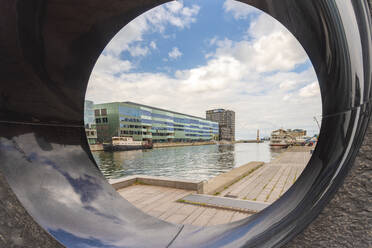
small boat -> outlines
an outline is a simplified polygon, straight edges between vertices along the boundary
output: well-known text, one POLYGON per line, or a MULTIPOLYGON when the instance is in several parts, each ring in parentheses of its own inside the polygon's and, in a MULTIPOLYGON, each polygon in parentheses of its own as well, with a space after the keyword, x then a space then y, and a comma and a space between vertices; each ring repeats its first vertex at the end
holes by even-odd
POLYGON ((123 151, 132 150, 147 149, 151 149, 153 148, 153 144, 149 141, 145 140, 146 141, 134 141, 132 137, 112 137, 112 139, 111 143, 103 143, 103 147, 104 151, 123 151))
POLYGON ((276 130, 271 133, 270 143, 270 147, 275 148, 286 148, 294 143, 294 138, 287 134, 287 131, 282 129, 278 129, 280 130, 276 130))

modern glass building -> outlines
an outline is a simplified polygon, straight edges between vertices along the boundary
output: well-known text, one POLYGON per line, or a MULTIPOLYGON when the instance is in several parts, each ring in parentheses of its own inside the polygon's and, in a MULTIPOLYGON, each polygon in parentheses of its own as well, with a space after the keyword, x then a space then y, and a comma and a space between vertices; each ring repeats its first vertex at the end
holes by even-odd
POLYGON ((84 113, 84 122, 86 134, 88 141, 89 144, 91 145, 96 144, 97 140, 97 134, 95 122, 94 109, 94 103, 93 101, 85 100, 84 113))
POLYGON ((131 102, 112 102, 114 103, 94 104, 95 119, 98 137, 98 142, 109 142, 113 136, 131 136, 135 140, 150 140, 153 142, 186 142, 203 141, 218 140, 219 128, 217 122, 209 121, 203 118, 184 114, 131 102))

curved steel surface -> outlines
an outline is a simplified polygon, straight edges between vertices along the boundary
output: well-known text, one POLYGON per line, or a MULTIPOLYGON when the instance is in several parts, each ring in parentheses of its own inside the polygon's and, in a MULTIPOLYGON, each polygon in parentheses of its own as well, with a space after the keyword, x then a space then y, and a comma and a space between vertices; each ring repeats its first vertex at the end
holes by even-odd
POLYGON ((320 84, 323 106, 323 118, 318 145, 308 165, 301 176, 285 195, 262 212, 238 222, 212 227, 201 227, 174 225, 146 215, 116 193, 103 177, 90 154, 83 125, 84 97, 89 75, 100 53, 112 37, 127 23, 145 11, 167 1, 149 0, 135 1, 103 0, 0 0, 0 77, 0 170, 24 207, 33 218, 56 239, 67 247, 278 247, 283 245, 309 224, 328 202, 342 182, 354 160, 363 138, 371 112, 372 47, 371 38, 371 21, 366 0, 283 0, 279 1, 263 0, 247 0, 243 1, 267 12, 286 26, 305 48, 315 68, 320 84))

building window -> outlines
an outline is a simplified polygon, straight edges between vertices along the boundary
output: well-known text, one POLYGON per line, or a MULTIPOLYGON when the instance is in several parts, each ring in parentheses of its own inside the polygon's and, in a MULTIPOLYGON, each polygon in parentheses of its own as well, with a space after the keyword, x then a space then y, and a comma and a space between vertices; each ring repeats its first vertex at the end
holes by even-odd
POLYGON ((96 123, 98 123, 96 124, 101 123, 101 118, 96 118, 96 123))
POLYGON ((101 109, 101 115, 107 115, 107 109, 101 109))
POLYGON ((101 110, 98 109, 94 110, 95 117, 96 116, 100 116, 100 111, 101 110))
POLYGON ((108 119, 106 118, 102 118, 102 122, 105 123, 109 122, 108 121, 108 119))

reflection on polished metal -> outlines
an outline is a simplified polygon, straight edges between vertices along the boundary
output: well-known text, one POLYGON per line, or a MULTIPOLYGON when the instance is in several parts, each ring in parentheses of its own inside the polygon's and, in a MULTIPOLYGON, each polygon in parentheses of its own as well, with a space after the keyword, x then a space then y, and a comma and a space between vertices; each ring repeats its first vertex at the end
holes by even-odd
MULTIPOLYGON (((0 78, 0 170, 10 187, 29 214, 60 243, 69 247, 278 247, 287 242, 308 225, 325 206, 338 188, 352 165, 363 138, 371 112, 371 68, 372 64, 371 21, 366 0, 351 1, 337 0, 284 0, 280 1, 262 0, 246 0, 244 1, 265 11, 280 21, 295 35, 307 52, 317 73, 321 90, 324 115, 318 145, 307 167, 294 185, 283 197, 260 213, 238 222, 212 227, 197 227, 170 224, 144 214, 118 195, 102 176, 90 154, 83 127, 84 96, 89 76, 96 60, 109 40, 127 23, 145 11, 166 1, 149 0, 137 1, 107 0, 64 0, 60 1, 28 0, 0 0, 0 78)), ((6 209, 5 203, 1 202, 0 206, 6 209)))

